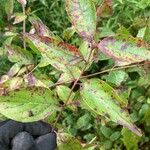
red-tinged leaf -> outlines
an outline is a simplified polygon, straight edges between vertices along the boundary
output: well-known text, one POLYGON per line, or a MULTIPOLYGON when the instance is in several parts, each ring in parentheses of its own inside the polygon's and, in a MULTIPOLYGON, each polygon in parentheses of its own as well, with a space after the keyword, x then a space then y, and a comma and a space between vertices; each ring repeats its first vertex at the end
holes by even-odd
POLYGON ((57 39, 50 37, 52 38, 45 36, 39 36, 41 39, 43 43, 48 44, 53 44, 60 47, 64 50, 71 52, 72 52, 73 55, 79 55, 79 51, 78 48, 71 44, 66 43, 62 41, 58 41, 57 39))
POLYGON ((72 52, 74 53, 72 54, 79 55, 79 51, 78 48, 77 49, 74 45, 62 42, 61 41, 58 45, 65 49, 66 49, 71 52, 72 52))
POLYGON ((103 53, 116 61, 116 63, 118 66, 132 64, 130 63, 135 63, 147 60, 149 61, 150 59, 150 52, 147 48, 143 47, 140 47, 135 44, 130 43, 119 40, 117 40, 111 37, 110 37, 102 40, 98 45, 99 50, 103 53))
MULTIPOLYGON (((55 68, 64 72, 67 72, 65 71, 69 69, 68 68, 77 64, 82 61, 80 57, 76 56, 71 52, 61 46, 57 45, 45 40, 45 37, 44 38, 40 36, 36 35, 25 34, 24 36, 27 42, 31 45, 31 44, 35 46, 39 52, 43 55, 43 54, 48 58, 51 65, 55 67, 55 68)), ((49 40, 49 38, 46 38, 47 39, 49 40)))
POLYGON ((69 16, 72 23, 76 30, 79 35, 89 41, 91 41, 92 40, 94 35, 96 31, 96 11, 95 6, 92 0, 66 0, 66 8, 68 15, 69 16))

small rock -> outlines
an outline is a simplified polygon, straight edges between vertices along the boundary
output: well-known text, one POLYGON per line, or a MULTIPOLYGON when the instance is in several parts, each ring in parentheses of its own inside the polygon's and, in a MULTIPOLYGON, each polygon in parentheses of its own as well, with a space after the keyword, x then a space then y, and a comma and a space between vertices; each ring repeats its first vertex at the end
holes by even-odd
POLYGON ((40 150, 55 150, 57 146, 56 142, 56 138, 57 138, 55 133, 51 133, 44 135, 39 137, 39 138, 36 139, 35 144, 37 149, 40 150))
POLYGON ((26 123, 25 125, 25 129, 24 130, 34 136, 39 136, 44 135, 51 132, 52 128, 48 123, 43 122, 39 121, 39 122, 30 123, 26 123))
POLYGON ((29 133, 25 132, 21 132, 17 134, 12 141, 12 150, 29 150, 34 144, 34 139, 33 138, 29 133))

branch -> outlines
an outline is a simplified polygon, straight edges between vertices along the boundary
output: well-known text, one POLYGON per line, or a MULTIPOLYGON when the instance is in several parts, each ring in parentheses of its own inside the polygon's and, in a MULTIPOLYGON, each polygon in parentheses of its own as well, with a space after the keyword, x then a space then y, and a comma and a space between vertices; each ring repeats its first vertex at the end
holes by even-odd
POLYGON ((58 122, 60 118, 62 113, 67 105, 69 101, 75 87, 79 80, 81 79, 82 75, 86 69, 89 64, 90 59, 93 51, 93 49, 91 49, 89 55, 88 59, 87 60, 87 64, 85 64, 85 65, 81 72, 79 76, 75 81, 72 87, 67 99, 61 109, 60 112, 57 117, 55 122, 53 126, 55 129, 57 122, 58 122))
MULTIPOLYGON (((113 68, 105 70, 99 72, 84 76, 83 76, 79 79, 84 79, 90 77, 91 77, 105 73, 112 71, 114 71, 124 69, 136 67, 139 65, 139 66, 143 66, 147 64, 149 64, 149 61, 148 63, 138 64, 131 65, 119 67, 117 68, 115 68, 111 69, 113 68)), ((75 80, 67 80, 69 81, 59 82, 54 84, 48 87, 50 88, 65 84, 72 83, 70 82, 75 82, 75 80)))

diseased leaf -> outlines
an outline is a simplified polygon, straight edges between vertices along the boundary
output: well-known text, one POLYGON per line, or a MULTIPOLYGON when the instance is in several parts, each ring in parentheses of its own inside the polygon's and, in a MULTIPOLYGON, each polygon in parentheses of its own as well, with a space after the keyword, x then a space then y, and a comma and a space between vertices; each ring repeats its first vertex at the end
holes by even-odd
POLYGON ((38 79, 32 74, 31 73, 24 76, 25 83, 26 83, 28 87, 41 87, 48 88, 48 86, 44 83, 38 79))
POLYGON ((11 79, 9 83, 9 91, 12 91, 20 88, 23 82, 23 78, 19 77, 15 77, 11 79))
POLYGON ((0 113, 9 118, 17 121, 26 122, 30 122, 37 121, 43 119, 52 114, 58 110, 57 101, 53 96, 53 95, 51 91, 46 89, 39 89, 41 90, 35 89, 21 89, 20 91, 10 92, 9 95, 4 96, 0 96, 0 113))
POLYGON ((16 62, 20 64, 26 65, 31 64, 33 64, 33 58, 32 54, 28 51, 24 49, 23 49, 18 46, 12 45, 14 46, 10 45, 12 46, 8 46, 7 44, 6 49, 8 57, 8 59, 12 62, 16 62))
POLYGON ((21 67, 21 64, 17 63, 15 63, 10 69, 7 73, 8 77, 10 78, 17 74, 19 71, 21 67))
MULTIPOLYGON (((58 46, 52 43, 46 41, 44 37, 43 38, 39 36, 35 35, 25 34, 25 36, 24 36, 27 42, 32 43, 42 55, 44 54, 47 58, 48 60, 49 58, 49 63, 54 67, 59 70, 65 72, 70 69, 68 68, 75 65, 77 65, 80 61, 81 63, 81 58, 77 56, 70 51, 69 52, 67 48, 65 49, 64 47, 58 46)), ((46 61, 48 61, 47 59, 46 61)))
POLYGON ((117 40, 111 37, 110 38, 106 38, 101 41, 98 46, 99 50, 108 56, 112 58, 116 61, 116 63, 118 66, 132 64, 130 63, 135 63, 147 60, 150 60, 150 51, 148 51, 148 49, 144 47, 139 47, 135 44, 133 44, 121 41, 122 40, 117 40))
POLYGON ((11 18, 15 18, 13 24, 17 24, 24 21, 27 17, 27 16, 22 13, 16 13, 12 15, 11 18))
POLYGON ((104 81, 97 79, 90 79, 92 80, 88 80, 82 84, 81 95, 83 101, 87 107, 88 110, 92 110, 91 111, 96 113, 97 114, 102 115, 119 124, 129 129, 135 133, 140 136, 142 135, 140 130, 133 124, 128 113, 123 110, 120 106, 118 102, 123 100, 115 93, 113 89, 109 88, 110 89, 105 88, 108 86, 109 87, 104 81))
POLYGON ((92 0, 66 0, 66 8, 68 15, 69 16, 71 21, 77 32, 80 36, 89 41, 91 41, 92 40, 94 35, 96 31, 96 11, 95 6, 92 0))
POLYGON ((53 34, 46 25, 44 25, 42 21, 36 16, 31 16, 30 15, 29 20, 33 26, 36 32, 36 34, 39 34, 37 35, 48 37, 55 40, 56 43, 58 43, 62 41, 62 39, 58 36, 53 34))
POLYGON ((125 146, 127 150, 138 150, 138 142, 140 141, 140 137, 139 137, 133 133, 129 130, 125 128, 121 130, 123 131, 121 132, 123 136, 123 139, 122 139, 125 146))

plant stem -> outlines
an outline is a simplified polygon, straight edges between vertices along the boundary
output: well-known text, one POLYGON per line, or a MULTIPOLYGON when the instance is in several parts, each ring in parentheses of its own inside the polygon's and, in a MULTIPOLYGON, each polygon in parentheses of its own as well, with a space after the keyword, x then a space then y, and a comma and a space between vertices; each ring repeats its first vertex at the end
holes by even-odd
MULTIPOLYGON (((23 36, 26 32, 26 18, 23 22, 23 36)), ((22 5, 23 13, 25 15, 26 15, 25 8, 26 7, 22 5)), ((25 50, 26 48, 26 43, 24 39, 23 40, 23 46, 25 50)))
MULTIPOLYGON (((144 66, 146 64, 150 64, 148 63, 145 63, 141 64, 137 64, 125 66, 120 67, 111 69, 104 70, 99 72, 84 76, 80 77, 80 79, 82 79, 95 76, 98 75, 112 71, 116 71, 117 70, 130 68, 137 67, 139 65, 140 66, 144 66)), ((68 81, 56 83, 48 87, 50 88, 58 86, 63 84, 67 84, 76 81, 74 80, 68 80, 68 81)))
POLYGON ((89 64, 90 59, 93 51, 93 49, 91 49, 89 55, 88 60, 87 58, 87 62, 81 72, 79 76, 75 81, 68 96, 67 99, 61 109, 60 112, 57 117, 53 127, 55 128, 57 123, 58 122, 60 118, 62 113, 67 105, 69 101, 75 87, 78 81, 81 79, 82 75, 86 69, 89 64))
POLYGON ((83 73, 87 66, 86 65, 77 79, 76 79, 72 87, 67 99, 61 109, 59 114, 58 115, 54 124, 54 127, 56 127, 57 122, 58 122, 61 115, 68 103, 72 94, 75 87, 77 83, 80 79, 83 73))

